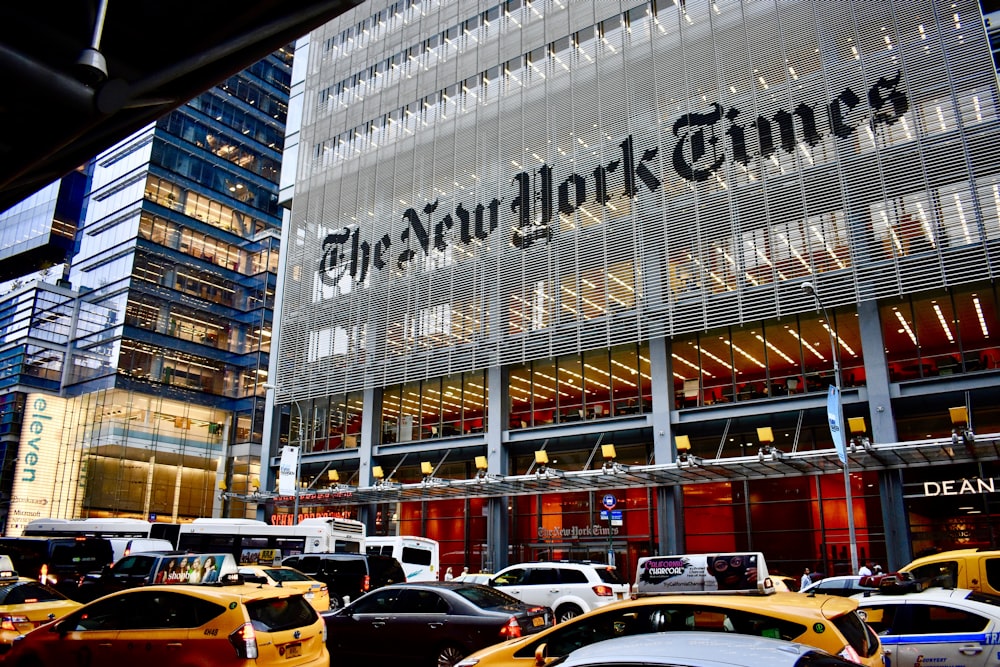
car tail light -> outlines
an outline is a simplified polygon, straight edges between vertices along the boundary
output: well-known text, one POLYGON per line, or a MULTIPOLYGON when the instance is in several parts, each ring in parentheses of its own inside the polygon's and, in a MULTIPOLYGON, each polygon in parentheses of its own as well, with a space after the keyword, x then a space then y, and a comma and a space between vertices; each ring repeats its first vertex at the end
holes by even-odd
POLYGON ((614 595, 613 589, 609 586, 605 585, 598 585, 593 587, 594 593, 599 596, 609 596, 609 597, 614 595))
POLYGON ((248 622, 243 624, 227 637, 236 650, 238 658, 249 660, 256 660, 258 657, 258 649, 256 639, 256 633, 251 623, 248 622))
POLYGON ((863 664, 862 659, 852 646, 848 644, 844 648, 838 655, 842 658, 851 662, 859 664, 863 664))
POLYGON ((520 637, 522 636, 521 627, 517 619, 512 616, 504 626, 500 629, 500 635, 502 639, 510 639, 520 637))
POLYGON ((370 589, 370 575, 364 575, 362 582, 362 591, 367 593, 370 589))
POLYGON ((19 631, 15 624, 29 622, 29 619, 25 616, 4 616, 0 618, 0 629, 11 631, 19 631))

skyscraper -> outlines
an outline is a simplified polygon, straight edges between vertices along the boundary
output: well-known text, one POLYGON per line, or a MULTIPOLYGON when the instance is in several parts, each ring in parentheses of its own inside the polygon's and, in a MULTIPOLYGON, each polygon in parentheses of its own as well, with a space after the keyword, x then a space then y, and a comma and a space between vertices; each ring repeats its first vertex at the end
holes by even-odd
POLYGON ((850 550, 898 565, 927 545, 995 546, 996 495, 943 497, 964 480, 1000 478, 998 397, 1000 305, 1000 163, 995 159, 1000 120, 996 74, 979 4, 817 0, 573 2, 526 0, 446 3, 370 0, 312 34, 294 199, 286 226, 275 403, 296 416, 286 437, 301 448, 301 483, 331 492, 275 502, 279 516, 358 513, 374 532, 420 533, 442 541, 442 565, 499 568, 510 560, 618 557, 627 571, 646 549, 728 550, 762 543, 789 570, 820 562, 830 573, 851 568, 850 550), (839 440, 849 428, 857 448, 841 459, 839 440), (350 483, 345 491, 329 483, 330 468, 350 483))
MULTIPOLYGON (((7 531, 16 533, 32 515, 154 517, 167 520, 253 511, 241 504, 224 508, 218 489, 249 489, 258 474, 263 416, 263 383, 266 379, 281 221, 277 197, 293 49, 287 47, 235 75, 94 158, 77 251, 67 277, 77 300, 51 316, 61 324, 46 363, 56 385, 40 388, 30 381, 35 365, 9 366, 11 392, 23 396, 20 412, 12 411, 7 439, 8 472, 0 486, 13 497, 7 531), (33 452, 40 445, 32 435, 32 400, 40 395, 47 409, 59 406, 61 418, 49 451, 33 452), (74 484, 65 484, 66 471, 74 471, 74 484), (49 501, 41 510, 35 500, 49 501)), ((3 303, 22 303, 32 295, 67 292, 42 285, 10 289, 3 303)), ((10 308, 12 319, 19 312, 25 334, 41 329, 40 311, 10 308)))

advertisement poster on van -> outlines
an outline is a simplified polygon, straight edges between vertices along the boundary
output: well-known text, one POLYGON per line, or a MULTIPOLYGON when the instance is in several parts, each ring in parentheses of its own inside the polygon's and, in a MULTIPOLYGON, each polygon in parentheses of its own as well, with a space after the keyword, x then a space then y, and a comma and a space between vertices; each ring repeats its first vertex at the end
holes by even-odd
POLYGON ((757 552, 718 554, 691 554, 647 557, 639 560, 636 579, 638 594, 723 591, 727 592, 746 591, 762 591, 768 576, 762 553, 757 552))

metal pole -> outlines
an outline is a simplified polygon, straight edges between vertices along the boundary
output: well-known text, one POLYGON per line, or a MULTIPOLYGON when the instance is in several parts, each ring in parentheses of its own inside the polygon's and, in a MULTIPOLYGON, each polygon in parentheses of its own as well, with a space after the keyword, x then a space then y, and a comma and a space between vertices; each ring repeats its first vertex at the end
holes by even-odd
POLYGON ((301 463, 302 448, 303 432, 304 428, 302 411, 298 399, 292 403, 295 405, 300 421, 298 429, 299 438, 298 446, 299 450, 296 457, 296 466, 293 509, 293 525, 299 524, 299 501, 300 485, 301 463))
MULTIPOLYGON (((836 406, 838 423, 842 431, 845 423, 842 402, 842 387, 838 344, 833 327, 833 323, 828 314, 818 292, 811 283, 803 283, 803 288, 811 292, 826 321, 832 349, 835 385, 837 392, 836 406)), ((843 470, 846 506, 849 536, 849 553, 851 564, 851 575, 857 574, 859 567, 856 534, 850 476, 850 467, 849 458, 846 454, 846 437, 845 440, 845 459, 843 463, 843 470)))

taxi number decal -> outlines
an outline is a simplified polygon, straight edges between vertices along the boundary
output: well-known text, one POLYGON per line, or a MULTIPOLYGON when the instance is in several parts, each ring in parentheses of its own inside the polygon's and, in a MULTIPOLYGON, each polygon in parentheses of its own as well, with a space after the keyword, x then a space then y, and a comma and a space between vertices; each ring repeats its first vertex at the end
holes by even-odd
POLYGON ((825 625, 822 623, 815 623, 813 626, 813 631, 817 633, 817 634, 821 634, 825 632, 825 625))
POLYGON ((229 605, 229 609, 235 609, 237 606, 237 602, 231 602, 229 605))
POLYGON ((218 629, 216 628, 208 628, 204 630, 204 634, 205 636, 209 636, 216 637, 218 634, 218 629))

